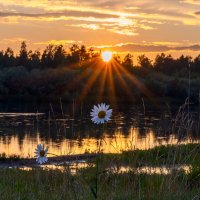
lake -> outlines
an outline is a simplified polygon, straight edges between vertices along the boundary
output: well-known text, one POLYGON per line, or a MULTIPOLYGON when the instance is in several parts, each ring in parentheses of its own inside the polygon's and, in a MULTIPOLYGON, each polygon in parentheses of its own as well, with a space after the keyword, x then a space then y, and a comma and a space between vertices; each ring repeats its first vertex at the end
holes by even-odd
POLYGON ((45 104, 33 103, 29 104, 17 103, 0 103, 0 153, 5 153, 7 156, 15 154, 21 157, 33 157, 35 149, 37 144, 42 143, 49 147, 49 152, 56 155, 75 154, 80 154, 88 152, 95 152, 99 151, 107 153, 119 153, 125 150, 142 149, 146 149, 161 145, 172 144, 178 144, 196 142, 200 142, 199 125, 199 108, 191 105, 189 110, 190 114, 189 117, 187 107, 183 107, 178 113, 178 106, 172 107, 165 105, 144 106, 143 104, 139 105, 123 105, 113 108, 113 113, 112 120, 105 125, 95 125, 91 122, 89 114, 93 105, 80 105, 60 103, 45 104))

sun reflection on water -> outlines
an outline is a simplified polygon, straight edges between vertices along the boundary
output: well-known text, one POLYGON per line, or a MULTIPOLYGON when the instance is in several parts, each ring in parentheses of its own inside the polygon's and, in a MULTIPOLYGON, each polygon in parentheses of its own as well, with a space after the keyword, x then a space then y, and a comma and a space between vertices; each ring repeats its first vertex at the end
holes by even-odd
POLYGON ((0 138, 0 153, 6 153, 7 156, 14 155, 12 154, 18 155, 21 157, 34 157, 34 152, 37 144, 43 143, 49 147, 49 152, 58 155, 64 155, 68 154, 72 155, 77 154, 82 154, 87 152, 92 153, 96 152, 98 148, 100 142, 100 150, 105 153, 119 153, 123 151, 128 150, 143 149, 141 150, 152 148, 160 145, 175 144, 179 143, 180 144, 184 144, 194 142, 189 139, 185 139, 180 142, 175 135, 171 135, 166 138, 165 137, 161 138, 156 137, 153 131, 151 128, 143 138, 139 132, 139 128, 131 128, 128 135, 124 135, 121 131, 117 129, 115 133, 111 136, 105 132, 102 137, 103 138, 98 139, 94 138, 84 138, 79 140, 71 139, 66 139, 66 138, 59 142, 56 142, 51 139, 46 140, 42 139, 39 132, 35 136, 31 136, 27 133, 24 138, 20 140, 19 136, 8 136, 0 138))

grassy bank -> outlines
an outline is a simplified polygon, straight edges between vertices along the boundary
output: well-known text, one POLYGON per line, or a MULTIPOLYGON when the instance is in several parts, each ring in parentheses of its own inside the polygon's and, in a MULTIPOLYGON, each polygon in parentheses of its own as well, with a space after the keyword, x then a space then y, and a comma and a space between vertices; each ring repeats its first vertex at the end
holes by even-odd
POLYGON ((120 154, 102 154, 102 155, 98 157, 100 163, 106 163, 108 164, 111 160, 115 163, 122 164, 129 164, 133 166, 143 166, 147 165, 151 166, 168 165, 182 164, 199 165, 200 167, 200 144, 183 144, 181 145, 175 145, 159 146, 152 149, 146 150, 137 150, 125 151, 120 154))
POLYGON ((45 170, 38 168, 29 171, 25 171, 18 169, 0 169, 0 184, 1 198, 6 200, 17 199, 31 200, 40 199, 44 200, 48 199, 55 200, 67 199, 72 200, 91 200, 95 199, 104 200, 161 200, 191 200, 200 194, 200 144, 189 144, 187 145, 162 146, 149 150, 139 150, 124 152, 120 154, 101 154, 95 157, 88 158, 88 162, 96 164, 83 169, 79 169, 76 174, 71 174, 67 165, 64 167, 64 171, 54 170, 45 170), (189 166, 189 170, 186 172, 183 170, 174 169, 169 173, 148 173, 155 167, 161 167, 165 166, 170 167, 178 165, 185 165, 189 166), (149 172, 145 171, 138 173, 135 168, 149 166, 150 168, 149 172), (129 170, 124 171, 120 171, 120 166, 129 166, 129 170), (115 167, 115 171, 109 170, 111 167, 115 167))

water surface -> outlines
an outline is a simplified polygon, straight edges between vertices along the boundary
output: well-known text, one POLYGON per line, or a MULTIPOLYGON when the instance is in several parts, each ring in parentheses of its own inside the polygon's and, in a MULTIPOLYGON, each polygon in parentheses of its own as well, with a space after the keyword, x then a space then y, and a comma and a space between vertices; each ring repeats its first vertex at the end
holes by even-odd
POLYGON ((176 115, 176 111, 173 112, 166 107, 159 109, 143 109, 142 107, 133 105, 128 107, 114 109, 112 120, 104 126, 92 124, 89 114, 91 108, 80 106, 78 108, 73 105, 63 106, 62 107, 51 105, 47 105, 45 108, 41 107, 38 108, 34 107, 30 108, 25 112, 25 108, 10 109, 10 111, 3 109, 0 105, 0 153, 6 153, 7 156, 15 154, 24 157, 33 157, 36 144, 43 143, 49 147, 49 152, 59 155, 72 154, 79 154, 87 152, 92 152, 119 153, 124 150, 145 149, 152 148, 156 146, 170 144, 177 144, 199 142, 199 113, 197 108, 191 109, 191 118, 193 123, 191 129, 187 130, 187 123, 184 122, 174 125, 176 115))

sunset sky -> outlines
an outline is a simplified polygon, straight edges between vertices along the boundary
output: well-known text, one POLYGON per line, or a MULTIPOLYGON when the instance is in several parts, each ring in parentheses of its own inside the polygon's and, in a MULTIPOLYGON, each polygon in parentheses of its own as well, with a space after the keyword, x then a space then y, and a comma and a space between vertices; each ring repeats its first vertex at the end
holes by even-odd
POLYGON ((137 54, 145 53, 150 55, 156 52, 166 52, 174 54, 178 54, 183 53, 193 55, 200 54, 200 0, 121 0, 0 0, 0 49, 4 49, 9 46, 18 51, 21 41, 26 40, 29 49, 43 49, 48 43, 68 45, 75 43, 104 48, 119 52, 133 52, 137 54))

